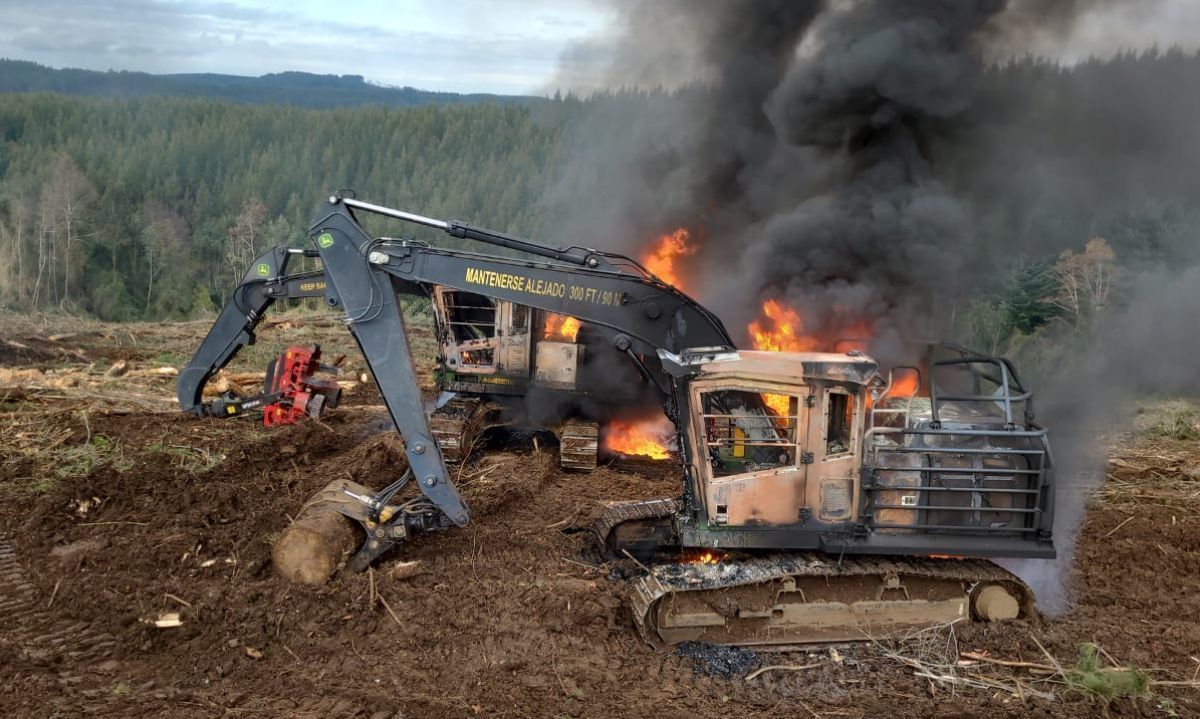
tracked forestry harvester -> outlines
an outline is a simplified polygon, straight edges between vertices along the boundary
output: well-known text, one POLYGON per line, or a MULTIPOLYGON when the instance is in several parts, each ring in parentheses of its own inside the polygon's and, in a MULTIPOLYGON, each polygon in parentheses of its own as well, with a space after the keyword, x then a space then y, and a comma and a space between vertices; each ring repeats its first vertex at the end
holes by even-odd
MULTIPOLYGON (((318 296, 343 312, 405 445, 409 468, 380 491, 348 480, 333 481, 313 504, 348 518, 362 528, 365 539, 346 567, 362 570, 397 543, 467 524, 470 512, 455 488, 422 401, 397 294, 470 295, 536 312, 574 318, 589 328, 591 345, 622 359, 641 393, 654 397, 677 431, 683 475, 677 492, 663 499, 614 503, 604 511, 596 531, 602 545, 614 558, 633 557, 643 570, 631 581, 630 603, 638 629, 655 646, 687 641, 753 645, 860 639, 866 634, 965 619, 1004 620, 1032 613, 1034 597, 1023 582, 987 559, 1011 557, 1053 557, 1053 464, 1045 430, 1036 425, 1031 398, 1008 361, 952 347, 931 348, 923 367, 881 369, 866 354, 738 351, 715 315, 629 258, 581 247, 559 248, 333 195, 317 215, 310 231, 315 249, 267 251, 259 260, 177 381, 180 403, 193 414, 217 414, 238 398, 202 403, 203 384, 252 338, 264 311, 277 299, 318 296), (368 235, 355 213, 372 213, 516 251, 517 257, 504 257, 368 235), (287 275, 287 259, 295 253, 321 258, 322 271, 287 275)), ((508 334, 498 331, 481 347, 502 355, 508 334)), ((473 338, 457 335, 455 352, 473 338)))

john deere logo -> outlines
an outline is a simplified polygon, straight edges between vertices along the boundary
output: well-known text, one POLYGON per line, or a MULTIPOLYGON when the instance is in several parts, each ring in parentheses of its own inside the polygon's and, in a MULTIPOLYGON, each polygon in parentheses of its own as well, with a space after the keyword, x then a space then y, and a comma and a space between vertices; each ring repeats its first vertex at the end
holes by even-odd
POLYGON ((256 270, 259 277, 268 277, 270 274, 270 266, 265 263, 259 263, 256 270))
POLYGON ((324 248, 329 248, 334 244, 334 240, 331 234, 327 233, 322 233, 317 240, 319 247, 324 248))

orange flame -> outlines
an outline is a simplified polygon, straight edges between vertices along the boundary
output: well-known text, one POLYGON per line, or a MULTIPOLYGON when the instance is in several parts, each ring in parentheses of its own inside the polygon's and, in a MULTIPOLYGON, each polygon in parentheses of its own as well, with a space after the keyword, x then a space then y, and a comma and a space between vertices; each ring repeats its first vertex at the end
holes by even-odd
POLYGON ((722 560, 723 556, 721 553, 710 550, 704 550, 689 556, 685 556, 684 563, 701 564, 717 564, 722 560))
MULTIPOLYGON (((840 352, 849 349, 865 350, 865 338, 870 336, 870 325, 864 321, 855 321, 839 329, 843 335, 853 339, 827 339, 804 333, 801 317, 795 310, 774 299, 763 301, 761 308, 761 317, 752 321, 747 328, 755 350, 783 352, 811 352, 823 348, 829 351, 840 352)), ((764 403, 780 417, 787 417, 791 414, 789 397, 785 395, 761 394, 764 403)), ((914 388, 909 396, 916 393, 914 388)))
POLYGON ((802 325, 801 319, 796 311, 773 299, 769 299, 763 302, 761 309, 763 317, 752 321, 748 328, 755 350, 801 352, 814 350, 816 344, 814 338, 801 335, 802 325))
POLYGON ((754 349, 767 351, 808 352, 818 351, 843 352, 853 349, 865 351, 868 340, 872 334, 870 322, 864 320, 844 321, 832 326, 836 333, 827 336, 805 333, 802 320, 797 311, 777 300, 769 299, 762 303, 760 317, 749 324, 748 329, 754 349))
POLYGON ((894 374, 892 384, 887 393, 886 397, 894 397, 906 399, 916 396, 919 390, 919 376, 914 372, 905 372, 895 376, 894 374))
MULTIPOLYGON (((790 398, 788 395, 763 393, 761 396, 765 404, 780 418, 786 418, 792 415, 790 408, 790 398)), ((788 428, 787 420, 775 423, 788 428)))
POLYGON ((667 459, 671 456, 665 439, 674 433, 674 428, 666 417, 652 420, 636 422, 612 421, 604 427, 603 447, 608 451, 625 455, 644 457, 657 460, 667 459))
MULTIPOLYGON (((750 322, 749 329, 754 349, 770 351, 810 351, 814 344, 811 339, 798 334, 802 324, 797 312, 773 299, 764 301, 761 309, 764 318, 750 322)), ((780 417, 787 417, 790 413, 790 400, 787 395, 769 394, 763 393, 762 398, 767 407, 780 417)))
POLYGON ((580 328, 580 321, 576 318, 554 313, 547 313, 544 322, 544 339, 550 339, 569 342, 575 342, 580 328))
POLYGON ((643 257, 642 262, 649 271, 665 282, 677 288, 682 289, 681 281, 675 263, 678 257, 694 254, 697 248, 688 244, 690 236, 687 230, 682 227, 672 232, 659 237, 649 254, 643 257))

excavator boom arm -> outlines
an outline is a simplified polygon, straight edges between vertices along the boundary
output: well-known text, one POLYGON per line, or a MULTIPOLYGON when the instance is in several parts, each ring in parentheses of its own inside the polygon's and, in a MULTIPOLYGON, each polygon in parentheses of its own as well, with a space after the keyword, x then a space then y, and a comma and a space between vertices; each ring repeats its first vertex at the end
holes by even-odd
MULTIPOLYGON (((345 312, 345 322, 359 346, 398 431, 405 438, 410 470, 424 496, 452 523, 461 526, 469 521, 469 512, 445 468, 441 452, 429 428, 397 293, 424 293, 430 285, 443 285, 570 316, 610 330, 615 347, 631 356, 645 375, 649 373, 636 354, 654 355, 660 349, 675 353, 689 347, 733 348, 721 321, 693 300, 624 257, 576 247, 560 249, 451 221, 442 221, 334 195, 309 229, 317 250, 270 249, 250 269, 176 384, 181 407, 195 414, 216 414, 213 408, 227 405, 202 402, 203 385, 244 346, 254 342, 254 330, 268 307, 277 299, 323 295, 327 304, 345 312), (372 238, 355 219, 354 209, 441 229, 451 235, 517 250, 528 257, 512 258, 433 247, 423 242, 372 238), (319 257, 324 271, 287 275, 285 269, 292 253, 319 257)), ((406 536, 402 526, 392 532, 382 506, 405 478, 364 502, 366 509, 339 510, 363 524, 371 538, 369 556, 356 557, 355 566, 362 567, 386 548, 392 538, 406 536)), ((390 521, 403 522, 403 513, 395 513, 390 521)))
POLYGON ((361 253, 364 241, 370 239, 347 213, 331 213, 319 223, 317 242, 327 282, 327 302, 343 309, 346 315, 345 321, 361 350, 396 428, 405 439, 409 465, 424 495, 457 525, 465 525, 469 518, 468 511, 446 470, 439 448, 433 439, 424 410, 413 358, 408 344, 404 321, 395 290, 386 275, 372 270, 361 253))

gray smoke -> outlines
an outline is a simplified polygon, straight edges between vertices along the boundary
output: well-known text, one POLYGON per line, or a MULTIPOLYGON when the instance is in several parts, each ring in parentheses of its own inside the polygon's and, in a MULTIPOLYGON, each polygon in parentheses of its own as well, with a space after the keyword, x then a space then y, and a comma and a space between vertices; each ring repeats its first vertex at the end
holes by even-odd
POLYGON ((1035 588, 1040 609, 1055 616, 1070 610, 1072 562, 1088 499, 1104 478, 1107 451, 1099 435, 1130 426, 1132 399, 1149 395, 1196 396, 1200 383, 1200 366, 1192 359, 1200 355, 1200 337, 1190 330, 1200 309, 1200 266, 1193 265, 1174 270, 1163 267, 1142 270, 1129 282, 1127 302, 1104 318, 1097 333, 1073 340, 1082 343, 1065 364, 1043 379, 1041 423, 1050 429, 1056 464, 1055 544, 1059 554, 1056 560, 1012 560, 1000 562, 1035 588))
MULTIPOLYGON (((1101 227, 1113 231, 1169 215, 1146 252, 1186 266, 1196 261, 1195 210, 1192 195, 1200 160, 1200 64, 1176 52, 1174 65, 1154 54, 1076 67, 1067 97, 1028 97, 1024 84, 1007 85, 988 62, 1019 56, 1071 35, 1080 21, 1106 12, 1151 11, 1160 0, 795 0, 628 0, 614 4, 622 31, 607 56, 617 59, 588 74, 587 58, 603 55, 592 45, 574 52, 565 82, 611 88, 570 125, 561 181, 547 199, 555 236, 637 255, 657 233, 688 226, 701 251, 683 259, 688 291, 717 312, 737 338, 765 298, 779 298, 800 311, 807 331, 827 339, 853 334, 862 317, 874 318, 872 351, 885 363, 910 359, 900 338, 947 338, 965 301, 989 288, 1013 260, 1077 247, 1101 227)), ((1098 337, 1075 338, 1075 359, 1040 377, 1042 422, 1051 428, 1060 471, 1056 534, 1062 561, 1019 563, 1047 610, 1063 611, 1072 549, 1087 494, 1104 474, 1096 436, 1121 418, 1113 408, 1133 391, 1193 391, 1199 380, 1194 363, 1179 362, 1188 317, 1200 307, 1200 271, 1163 277, 1161 267, 1138 266, 1121 308, 1098 337)), ((1006 78, 1056 74, 1055 65, 1028 60, 1006 78)))

